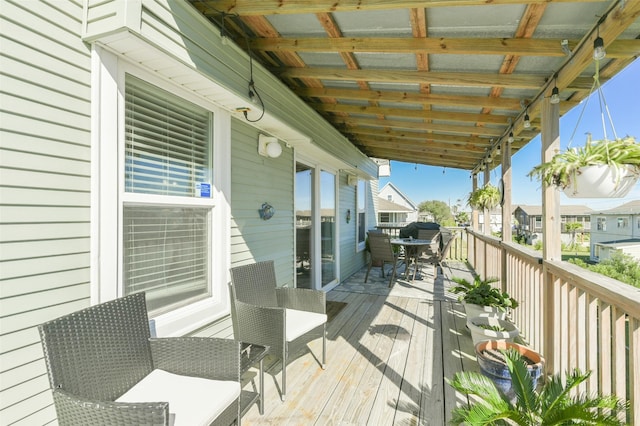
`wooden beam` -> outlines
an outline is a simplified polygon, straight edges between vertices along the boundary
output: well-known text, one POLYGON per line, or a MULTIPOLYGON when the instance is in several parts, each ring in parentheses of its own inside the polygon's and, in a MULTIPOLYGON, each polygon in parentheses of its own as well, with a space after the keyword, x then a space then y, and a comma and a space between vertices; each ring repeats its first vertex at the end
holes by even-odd
POLYGON ((547 76, 523 74, 501 75, 493 73, 434 72, 424 71, 384 70, 349 70, 341 68, 321 68, 288 68, 272 71, 284 78, 308 78, 345 81, 356 81, 360 80, 380 82, 407 83, 424 83, 459 86, 481 86, 513 88, 538 89, 546 83, 547 76))
POLYGON ((399 108, 389 108, 340 104, 311 104, 317 111, 322 112, 378 115, 425 119, 426 120, 438 120, 456 122, 455 121, 488 124, 505 125, 509 125, 509 120, 515 118, 502 115, 462 113, 461 112, 439 111, 428 111, 415 109, 399 108))
POLYGON ((380 120, 360 118, 349 117, 337 119, 333 121, 334 125, 339 126, 343 125, 351 127, 370 126, 391 129, 408 129, 440 132, 452 134, 475 135, 479 135, 491 137, 497 137, 502 135, 504 129, 498 128, 479 127, 458 125, 458 126, 420 122, 414 122, 398 120, 380 120))
MULTIPOLYGON (((468 96, 418 93, 395 91, 367 90, 325 88, 323 89, 301 87, 293 89, 298 96, 323 98, 327 97, 331 98, 401 103, 431 105, 440 105, 474 107, 481 107, 498 108, 504 110, 521 110, 520 99, 510 98, 491 98, 483 96, 468 96)), ((572 106, 576 106, 579 102, 572 102, 572 106)))
POLYGON ((477 153, 484 153, 487 147, 491 145, 491 140, 487 138, 471 137, 465 137, 446 135, 435 133, 424 133, 412 132, 395 135, 389 135, 380 130, 368 131, 364 130, 356 133, 352 132, 350 133, 360 135, 357 139, 383 143, 391 143, 397 140, 420 141, 425 141, 429 143, 437 144, 438 147, 455 150, 462 150, 477 153))
MULTIPOLYGON (((262 38, 251 40, 252 49, 258 51, 285 52, 375 52, 386 53, 443 54, 496 55, 537 56, 554 57, 563 57, 567 55, 562 49, 560 39, 506 38, 381 38, 262 38)), ((632 57, 640 55, 640 39, 614 41, 607 49, 607 55, 611 58, 621 58, 632 57)), ((569 40, 569 49, 575 49, 580 40, 569 40)))
POLYGON ((361 0, 234 0, 203 0, 194 2, 194 6, 204 12, 211 13, 215 10, 229 14, 244 16, 287 14, 295 14, 349 11, 384 10, 404 8, 418 8, 464 6, 502 5, 541 3, 601 2, 601 0, 469 0, 369 0, 365 2, 361 0))
POLYGON ((387 148, 406 149, 410 150, 414 149, 419 150, 426 148, 436 153, 453 155, 457 155, 463 158, 472 158, 477 159, 479 156, 484 154, 484 150, 477 147, 470 149, 463 144, 445 144, 423 140, 418 142, 414 142, 399 138, 393 138, 390 140, 383 141, 376 137, 358 137, 356 143, 360 145, 372 148, 387 148))

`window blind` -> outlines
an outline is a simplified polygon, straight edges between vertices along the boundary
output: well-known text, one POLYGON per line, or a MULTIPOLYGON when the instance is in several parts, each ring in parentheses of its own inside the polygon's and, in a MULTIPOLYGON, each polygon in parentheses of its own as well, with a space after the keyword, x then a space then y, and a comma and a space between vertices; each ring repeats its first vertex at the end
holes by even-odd
POLYGON ((196 182, 209 182, 210 157, 209 152, 210 112, 196 105, 127 74, 125 96, 125 191, 139 193, 192 197, 196 195, 196 182))
POLYGON ((125 206, 123 218, 124 227, 123 234, 125 295, 142 291, 147 292, 147 303, 150 310, 158 309, 208 294, 209 265, 208 260, 209 210, 200 208, 187 208, 151 206, 125 206))

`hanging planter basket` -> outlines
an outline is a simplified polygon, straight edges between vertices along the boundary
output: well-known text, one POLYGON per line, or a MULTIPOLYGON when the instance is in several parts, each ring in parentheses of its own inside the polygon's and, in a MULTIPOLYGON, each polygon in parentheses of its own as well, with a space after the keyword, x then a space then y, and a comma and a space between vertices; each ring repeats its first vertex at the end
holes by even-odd
MULTIPOLYGON (((550 161, 534 167, 529 173, 529 177, 535 177, 548 185, 555 185, 571 198, 621 198, 626 196, 636 184, 640 176, 640 144, 631 136, 621 138, 617 136, 599 80, 599 61, 596 59, 596 71, 591 93, 597 90, 601 111, 604 139, 592 142, 590 133, 584 147, 568 149, 564 152, 556 154, 550 161), (605 110, 614 136, 613 140, 608 140, 605 116, 605 110)), ((587 98, 569 143, 569 147, 588 102, 587 98)))
POLYGON ((627 166, 618 168, 610 165, 592 165, 578 168, 575 173, 575 179, 572 180, 563 191, 569 198, 621 198, 626 196, 636 184, 640 177, 631 167, 627 166))

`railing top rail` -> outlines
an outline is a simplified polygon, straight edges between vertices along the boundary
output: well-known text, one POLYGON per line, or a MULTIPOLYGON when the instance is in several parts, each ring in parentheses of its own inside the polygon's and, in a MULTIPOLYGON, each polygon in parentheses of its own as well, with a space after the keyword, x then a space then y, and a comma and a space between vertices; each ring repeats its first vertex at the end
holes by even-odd
POLYGON ((542 258, 539 252, 516 243, 503 241, 496 237, 483 234, 477 232, 469 229, 466 231, 475 237, 491 245, 504 248, 508 252, 514 254, 518 257, 525 259, 531 263, 540 264, 542 263, 542 258))
POLYGON ((640 288, 633 286, 569 263, 562 261, 544 261, 544 265, 548 271, 561 278, 578 288, 592 295, 596 296, 605 302, 620 308, 627 313, 637 318, 640 318, 640 288))

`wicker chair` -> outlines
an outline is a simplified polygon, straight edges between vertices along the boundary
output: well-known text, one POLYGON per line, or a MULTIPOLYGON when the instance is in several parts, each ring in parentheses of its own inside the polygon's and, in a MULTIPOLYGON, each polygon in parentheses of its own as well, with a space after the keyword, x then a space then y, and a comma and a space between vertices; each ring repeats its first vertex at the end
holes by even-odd
POLYGON ((394 253, 393 249, 391 245, 389 235, 382 233, 368 231, 368 244, 370 255, 369 264, 365 276, 364 282, 367 282, 370 271, 373 266, 380 266, 381 268, 382 277, 384 278, 384 267, 386 262, 391 262, 393 266, 390 276, 389 286, 391 288, 396 274, 397 265, 399 260, 398 254, 394 253))
MULTIPOLYGON (((454 239, 454 235, 449 235, 449 236, 441 251, 440 249, 434 250, 430 252, 424 253, 421 259, 423 263, 430 264, 434 266, 434 276, 438 276, 442 268, 442 262, 448 254, 451 245, 454 239)), ((443 234, 440 234, 440 238, 444 240, 443 234)))
POLYGON ((226 339, 185 337, 171 338, 151 338, 144 293, 138 293, 75 312, 39 326, 51 388, 60 425, 185 425, 202 424, 225 425, 239 423, 240 375, 240 342, 226 339))
POLYGON ((288 360, 290 344, 312 340, 318 337, 321 331, 323 341, 322 354, 322 368, 325 369, 326 357, 326 297, 324 292, 307 289, 277 287, 275 271, 273 260, 230 268, 231 276, 230 291, 232 320, 235 338, 244 342, 269 346, 272 354, 282 359, 282 375, 281 396, 283 401, 286 397, 286 367, 288 360))

